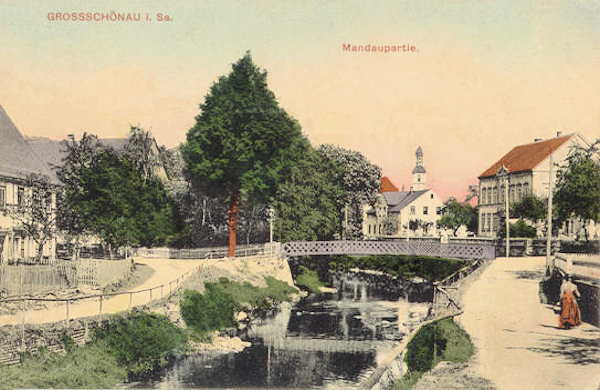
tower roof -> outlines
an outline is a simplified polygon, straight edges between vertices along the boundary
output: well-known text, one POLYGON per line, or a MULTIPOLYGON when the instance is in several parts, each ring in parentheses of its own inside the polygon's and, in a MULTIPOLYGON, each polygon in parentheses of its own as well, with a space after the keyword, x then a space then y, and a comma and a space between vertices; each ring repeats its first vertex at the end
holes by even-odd
POLYGON ((422 148, 419 146, 416 151, 416 155, 418 156, 422 156, 423 154, 422 148))

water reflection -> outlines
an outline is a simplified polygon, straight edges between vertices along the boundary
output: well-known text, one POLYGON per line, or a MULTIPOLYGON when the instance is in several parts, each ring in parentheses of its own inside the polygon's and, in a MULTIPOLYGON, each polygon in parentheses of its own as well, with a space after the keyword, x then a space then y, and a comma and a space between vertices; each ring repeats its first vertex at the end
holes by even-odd
POLYGON ((158 377, 139 384, 139 387, 178 388, 253 388, 285 387, 292 388, 340 387, 355 384, 375 369, 383 354, 390 351, 405 334, 407 322, 416 320, 426 314, 427 304, 409 302, 397 292, 387 293, 352 275, 343 275, 336 282, 337 292, 307 297, 294 304, 285 304, 277 311, 263 319, 253 321, 244 338, 253 344, 241 352, 221 354, 215 353, 197 355, 186 358, 158 377))

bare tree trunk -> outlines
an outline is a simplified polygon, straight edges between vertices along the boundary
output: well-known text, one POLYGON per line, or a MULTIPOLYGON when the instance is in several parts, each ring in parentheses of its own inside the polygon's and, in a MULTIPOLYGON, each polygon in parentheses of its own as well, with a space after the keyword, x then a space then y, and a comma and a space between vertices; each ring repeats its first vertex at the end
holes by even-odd
POLYGON ((238 219, 239 193, 236 191, 231 194, 229 208, 229 238, 228 257, 232 258, 235 257, 236 235, 238 219))

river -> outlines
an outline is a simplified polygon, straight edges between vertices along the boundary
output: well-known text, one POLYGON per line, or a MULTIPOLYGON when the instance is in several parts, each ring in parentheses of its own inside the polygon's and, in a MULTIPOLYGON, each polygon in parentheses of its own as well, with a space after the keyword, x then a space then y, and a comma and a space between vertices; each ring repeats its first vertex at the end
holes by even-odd
POLYGON ((241 338, 251 342, 251 346, 238 353, 204 353, 186 357, 164 371, 136 384, 134 388, 157 388, 162 389, 193 388, 293 388, 352 387, 373 372, 383 357, 406 335, 406 323, 419 321, 426 315, 428 303, 409 302, 403 295, 402 291, 395 291, 376 285, 357 274, 344 274, 334 281, 337 291, 308 296, 293 304, 284 304, 264 318, 253 320, 241 338))

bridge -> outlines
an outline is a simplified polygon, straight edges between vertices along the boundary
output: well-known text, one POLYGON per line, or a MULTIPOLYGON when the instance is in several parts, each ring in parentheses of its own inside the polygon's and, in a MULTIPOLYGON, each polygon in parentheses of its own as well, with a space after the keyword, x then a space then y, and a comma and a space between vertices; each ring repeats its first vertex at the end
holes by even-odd
POLYGON ((417 255, 469 260, 495 260, 495 246, 486 244, 471 244, 441 243, 436 241, 420 240, 396 240, 374 241, 364 240, 360 241, 339 240, 335 241, 294 241, 281 244, 281 256, 286 257, 322 255, 417 255))

